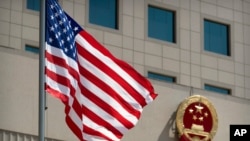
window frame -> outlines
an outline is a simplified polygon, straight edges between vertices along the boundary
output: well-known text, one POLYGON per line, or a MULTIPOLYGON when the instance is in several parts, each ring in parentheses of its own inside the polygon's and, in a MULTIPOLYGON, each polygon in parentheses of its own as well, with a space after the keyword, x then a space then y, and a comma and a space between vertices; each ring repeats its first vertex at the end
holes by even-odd
POLYGON ((160 73, 152 71, 148 71, 147 74, 147 78, 158 81, 168 83, 176 84, 177 82, 177 77, 176 76, 172 76, 165 74, 160 73), (164 76, 162 77, 173 79, 173 81, 170 81, 161 79, 153 78, 149 76, 149 73, 151 73, 155 75, 164 76))
POLYGON ((39 17, 40 10, 38 11, 30 9, 29 10, 27 6, 28 0, 24 0, 23 5, 23 10, 24 12, 29 13, 34 15, 38 15, 39 17))
POLYGON ((234 85, 227 84, 225 83, 215 81, 206 79, 202 79, 202 88, 204 91, 218 94, 226 96, 235 96, 235 89, 234 85), (219 88, 226 89, 230 91, 230 94, 226 94, 217 92, 210 91, 205 89, 205 85, 207 85, 219 88))
POLYGON ((172 84, 170 85, 175 84, 175 85, 178 84, 180 81, 180 74, 176 72, 172 71, 164 70, 161 69, 148 66, 145 66, 144 72, 144 76, 155 82, 160 84, 163 85, 168 84, 172 84), (176 78, 175 79, 175 82, 174 83, 168 82, 163 81, 149 78, 148 76, 148 72, 152 72, 153 73, 167 76, 172 77, 176 78))
POLYGON ((27 45, 35 47, 38 47, 36 48, 40 49, 39 46, 39 42, 34 41, 30 40, 22 39, 22 45, 21 49, 23 53, 21 53, 27 57, 36 58, 38 57, 40 52, 39 53, 35 53, 28 51, 27 52, 25 48, 26 46, 27 45))
POLYGON ((27 44, 25 44, 24 48, 25 52, 27 52, 35 54, 39 54, 40 50, 39 52, 39 47, 33 45, 27 44), (27 50, 27 46, 29 48, 33 48, 38 50, 38 52, 33 51, 29 50, 27 50))
POLYGON ((122 2, 121 0, 117 0, 117 15, 116 13, 117 19, 117 29, 115 28, 111 28, 96 24, 91 23, 89 19, 90 19, 89 16, 90 12, 89 14, 89 4, 90 6, 89 1, 91 0, 86 0, 86 4, 85 13, 86 13, 85 17, 86 25, 89 27, 97 29, 106 31, 116 33, 121 33, 122 31, 122 21, 123 23, 122 18, 122 2))
POLYGON ((201 17, 201 49, 201 53, 204 54, 208 55, 225 59, 232 60, 233 60, 234 56, 234 43, 233 36, 234 38, 234 33, 233 28, 234 30, 233 22, 228 20, 223 19, 216 17, 204 14, 202 14, 201 17), (212 21, 210 22, 218 23, 223 25, 227 25, 228 29, 228 37, 229 53, 230 51, 229 55, 226 55, 218 53, 211 51, 205 50, 205 33, 204 28, 205 20, 212 21))
POLYGON ((212 92, 221 94, 226 95, 231 95, 232 92, 231 89, 230 89, 223 87, 213 85, 209 84, 204 84, 204 90, 212 92), (222 93, 218 91, 212 90, 210 90, 206 89, 206 85, 207 86, 211 88, 217 89, 225 91, 228 91, 228 93, 222 93))
POLYGON ((147 35, 149 38, 153 38, 159 40, 161 40, 175 44, 176 42, 176 34, 175 36, 176 31, 176 27, 175 22, 176 24, 175 20, 176 22, 176 12, 171 10, 165 9, 151 5, 148 5, 148 15, 147 15, 148 17, 148 35, 147 35), (170 39, 163 39, 160 37, 161 38, 157 37, 153 37, 150 33, 152 32, 149 32, 150 30, 150 14, 149 16, 150 12, 150 9, 158 10, 160 11, 165 13, 163 14, 171 14, 172 18, 171 16, 172 20, 171 18, 172 22, 172 28, 173 28, 170 34, 172 39, 170 40, 172 41, 167 41, 170 39))
POLYGON ((180 25, 179 20, 180 12, 179 8, 172 5, 165 4, 157 2, 155 2, 147 0, 146 2, 145 0, 145 8, 144 6, 145 12, 144 10, 145 16, 145 28, 144 26, 145 34, 145 40, 152 41, 150 42, 155 42, 167 45, 169 46, 178 47, 180 46, 180 25), (155 7, 161 9, 169 11, 173 11, 174 13, 174 26, 175 30, 174 34, 175 42, 171 42, 155 38, 151 37, 148 36, 148 20, 149 22, 148 15, 148 11, 149 6, 155 7))

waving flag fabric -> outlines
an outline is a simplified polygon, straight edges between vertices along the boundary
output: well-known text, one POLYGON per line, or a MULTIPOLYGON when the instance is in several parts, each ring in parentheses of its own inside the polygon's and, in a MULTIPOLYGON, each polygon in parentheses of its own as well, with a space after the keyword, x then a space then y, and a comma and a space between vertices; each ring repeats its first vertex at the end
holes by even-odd
POLYGON ((103 140, 120 140, 125 132, 135 126, 140 117, 143 107, 154 100, 157 95, 155 94, 152 86, 149 81, 137 72, 128 64, 116 58, 103 46, 99 43, 89 34, 83 29, 65 12, 61 8, 55 0, 47 0, 46 7, 46 36, 45 63, 46 91, 51 94, 62 100, 65 106, 66 122, 69 127, 80 140, 94 141, 103 140))

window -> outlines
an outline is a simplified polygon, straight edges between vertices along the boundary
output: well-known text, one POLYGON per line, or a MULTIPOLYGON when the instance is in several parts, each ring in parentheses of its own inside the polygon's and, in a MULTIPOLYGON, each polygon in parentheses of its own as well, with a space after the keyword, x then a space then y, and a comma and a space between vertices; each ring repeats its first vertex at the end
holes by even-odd
POLYGON ((148 78, 161 81, 172 83, 176 83, 176 77, 169 76, 165 75, 152 72, 148 72, 148 78))
POLYGON ((223 94, 227 94, 227 95, 231 94, 231 90, 229 89, 219 87, 206 84, 205 83, 205 88, 204 86, 205 90, 206 90, 214 92, 223 94))
POLYGON ((29 45, 25 45, 25 51, 31 52, 34 53, 39 54, 39 48, 34 46, 29 45))
POLYGON ((40 11, 40 0, 26 0, 26 5, 27 9, 38 11, 40 11))
POLYGON ((118 29, 118 0, 89 0, 89 21, 90 23, 106 27, 114 29, 118 29))
POLYGON ((148 6, 148 35, 149 37, 157 39, 162 40, 173 43, 176 43, 175 34, 175 12, 173 11, 163 9, 152 6, 148 6))
POLYGON ((204 22, 204 47, 206 51, 208 51, 224 55, 230 56, 230 52, 229 33, 229 26, 227 25, 216 22, 215 22, 208 20, 205 19, 204 22))

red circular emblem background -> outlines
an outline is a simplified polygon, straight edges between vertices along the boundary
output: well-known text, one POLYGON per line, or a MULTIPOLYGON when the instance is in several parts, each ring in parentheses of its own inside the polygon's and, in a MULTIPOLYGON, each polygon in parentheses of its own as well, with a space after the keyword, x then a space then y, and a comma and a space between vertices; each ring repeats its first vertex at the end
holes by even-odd
POLYGON ((194 95, 184 100, 180 105, 177 112, 176 121, 177 126, 179 134, 180 134, 180 141, 191 141, 195 140, 204 141, 208 141, 212 139, 215 134, 216 130, 217 130, 218 122, 217 114, 213 106, 208 100, 208 99, 202 96, 198 95, 194 95))

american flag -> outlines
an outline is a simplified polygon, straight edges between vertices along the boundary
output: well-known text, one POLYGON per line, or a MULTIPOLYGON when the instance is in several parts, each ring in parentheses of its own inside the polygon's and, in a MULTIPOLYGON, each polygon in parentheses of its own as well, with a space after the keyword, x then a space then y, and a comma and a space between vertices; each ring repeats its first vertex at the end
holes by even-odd
POLYGON ((45 67, 46 91, 51 94, 62 100, 65 106, 66 122, 69 127, 80 140, 96 140, 120 140, 126 131, 135 126, 139 119, 144 106, 153 101, 156 97, 153 87, 147 79, 141 75, 129 65, 113 56, 106 48, 99 43, 89 34, 83 29, 65 12, 55 0, 47 0, 46 7, 46 30, 45 67))

